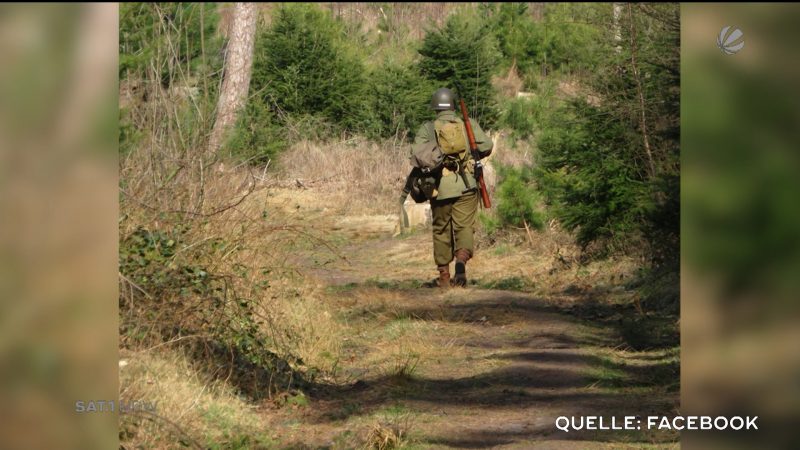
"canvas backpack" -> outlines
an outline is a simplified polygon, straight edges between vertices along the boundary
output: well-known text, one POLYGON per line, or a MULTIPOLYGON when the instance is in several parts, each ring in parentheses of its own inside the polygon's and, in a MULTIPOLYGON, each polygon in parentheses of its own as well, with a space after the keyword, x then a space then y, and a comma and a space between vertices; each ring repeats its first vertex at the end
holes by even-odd
POLYGON ((420 169, 421 172, 426 174, 434 172, 440 168, 444 164, 445 155, 441 150, 435 141, 418 144, 412 144, 412 150, 410 158, 410 162, 413 167, 420 169))
POLYGON ((436 139, 444 155, 449 156, 458 156, 458 159, 462 160, 465 158, 467 149, 467 141, 463 125, 458 121, 453 121, 437 119, 433 123, 436 139))

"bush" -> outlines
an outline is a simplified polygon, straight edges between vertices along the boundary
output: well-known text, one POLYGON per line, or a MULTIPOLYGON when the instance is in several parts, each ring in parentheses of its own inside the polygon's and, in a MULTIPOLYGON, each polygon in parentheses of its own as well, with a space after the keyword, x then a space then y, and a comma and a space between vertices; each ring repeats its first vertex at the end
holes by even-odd
POLYGON ((251 94, 258 97, 279 116, 308 114, 321 116, 342 130, 353 131, 363 128, 364 114, 364 67, 355 50, 346 43, 344 30, 341 23, 331 18, 328 12, 312 4, 287 4, 276 10, 271 27, 260 32, 256 40, 251 86, 251 94))
POLYGON ((679 235, 679 104, 680 82, 678 9, 675 5, 660 5, 657 10, 644 10, 633 6, 631 15, 623 14, 623 29, 631 27, 638 29, 636 46, 638 71, 632 68, 631 39, 622 39, 617 49, 614 41, 605 41, 597 56, 602 61, 587 80, 600 101, 590 104, 584 99, 576 98, 542 116, 542 131, 538 136, 538 158, 537 181, 554 214, 567 229, 576 232, 578 242, 585 247, 594 242, 603 255, 613 250, 647 256, 654 265, 677 263, 679 235), (641 127, 646 118, 647 130, 641 127))
POLYGON ((471 116, 478 120, 484 128, 492 128, 497 121, 498 111, 495 98, 496 94, 490 78, 497 72, 498 64, 496 40, 489 30, 487 22, 474 11, 463 8, 449 17, 444 27, 427 33, 419 51, 421 58, 419 62, 420 73, 427 78, 439 83, 440 87, 454 88, 464 98, 471 116))
POLYGON ((532 136, 536 125, 535 106, 532 101, 524 98, 517 98, 507 102, 500 118, 500 124, 512 131, 512 137, 515 139, 525 139, 532 136))
POLYGON ((235 129, 231 132, 224 148, 231 157, 257 165, 265 164, 286 148, 288 144, 284 127, 278 122, 270 108, 259 98, 253 98, 247 104, 243 111, 241 111, 235 129))
POLYGON ((428 119, 431 114, 429 107, 430 96, 436 88, 435 84, 419 75, 416 71, 409 67, 392 62, 388 62, 370 72, 370 86, 369 103, 366 109, 374 115, 369 134, 375 137, 407 136, 412 138, 420 123, 428 119))
POLYGON ((272 388, 272 375, 276 375, 274 382, 287 382, 284 376, 293 371, 287 362, 296 362, 296 358, 279 356, 270 350, 272 342, 256 312, 257 303, 253 299, 237 295, 232 286, 231 276, 214 273, 200 261, 217 259, 222 253, 230 251, 231 244, 220 239, 206 240, 197 246, 187 245, 185 237, 191 226, 184 224, 173 229, 161 231, 140 227, 120 240, 119 270, 128 284, 121 289, 119 300, 121 345, 130 348, 148 347, 172 340, 209 365, 218 365, 232 376, 230 381, 246 394, 258 399, 269 394, 272 388), (187 335, 195 338, 181 341, 187 335))
POLYGON ((499 121, 499 125, 512 131, 512 136, 515 140, 526 139, 536 136, 544 129, 545 125, 550 127, 563 125, 549 119, 557 99, 555 92, 557 83, 550 79, 539 79, 533 96, 510 99, 505 102, 499 121))
MULTIPOLYGON (((539 206, 541 202, 539 194, 533 183, 533 178, 530 170, 515 168, 500 168, 499 173, 502 179, 497 190, 497 218, 502 225, 524 226, 526 223, 536 229, 543 229, 545 217, 539 206)), ((485 222, 486 225, 495 225, 490 222, 485 222)))
POLYGON ((526 3, 502 3, 495 8, 495 4, 488 4, 487 7, 491 13, 491 29, 498 42, 499 49, 502 53, 506 64, 511 68, 516 68, 522 72, 529 70, 535 60, 538 49, 536 27, 529 12, 526 3))
POLYGON ((552 72, 562 72, 573 73, 577 71, 585 72, 591 70, 598 62, 597 49, 604 38, 598 26, 592 25, 608 20, 599 16, 603 14, 609 14, 611 9, 608 5, 580 4, 545 4, 541 22, 533 22, 526 3, 504 3, 498 6, 490 4, 485 6, 492 34, 496 37, 503 60, 503 67, 515 67, 529 79, 531 73, 548 74, 552 72))
POLYGON ((502 228, 500 221, 495 217, 493 215, 487 214, 483 211, 479 211, 478 218, 485 232, 490 236, 494 235, 496 232, 502 228))
POLYGON ((640 147, 625 126, 612 118, 609 113, 579 101, 575 101, 551 114, 551 120, 557 123, 570 123, 569 127, 550 126, 542 133, 539 145, 539 165, 538 180, 548 202, 554 206, 554 211, 566 229, 577 232, 577 242, 585 247, 593 241, 603 240, 607 244, 623 246, 638 234, 649 201, 648 186, 642 179, 640 165, 630 163, 638 160, 641 165, 640 147))
POLYGON ((595 69, 600 59, 600 46, 607 41, 608 37, 604 35, 600 28, 592 24, 601 23, 610 21, 611 8, 610 4, 568 4, 547 4, 544 16, 544 21, 536 27, 534 40, 536 48, 530 52, 535 55, 533 61, 539 67, 545 67, 544 73, 558 72, 565 73, 589 73, 595 69))

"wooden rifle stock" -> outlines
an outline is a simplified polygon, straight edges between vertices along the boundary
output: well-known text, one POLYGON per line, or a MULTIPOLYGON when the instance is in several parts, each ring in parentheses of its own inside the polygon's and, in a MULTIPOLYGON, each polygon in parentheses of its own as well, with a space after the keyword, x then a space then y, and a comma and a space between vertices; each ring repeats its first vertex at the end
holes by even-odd
POLYGON ((491 208, 491 203, 483 176, 483 167, 480 161, 478 149, 477 145, 469 118, 467 109, 464 100, 459 98, 460 106, 466 130, 471 153, 475 163, 474 171, 476 180, 478 182, 481 199, 484 208, 491 208))

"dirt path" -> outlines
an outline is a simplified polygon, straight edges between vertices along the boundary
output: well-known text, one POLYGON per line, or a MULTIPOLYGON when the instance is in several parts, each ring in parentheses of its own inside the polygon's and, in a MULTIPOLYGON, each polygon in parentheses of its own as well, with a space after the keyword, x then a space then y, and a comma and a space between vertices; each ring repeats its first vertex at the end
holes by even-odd
POLYGON ((489 251, 480 252, 468 268, 474 284, 468 288, 442 292, 421 286, 433 277, 430 237, 427 229, 408 236, 392 237, 394 222, 390 216, 366 216, 330 219, 327 237, 337 244, 334 254, 324 258, 320 247, 297 255, 297 262, 305 261, 308 275, 317 281, 329 307, 351 332, 343 348, 334 386, 320 387, 308 392, 308 406, 280 412, 273 422, 284 445, 300 448, 351 448, 382 436, 398 436, 404 448, 677 448, 676 435, 670 433, 594 431, 564 433, 553 426, 557 416, 642 416, 674 413, 679 398, 675 386, 677 359, 665 348, 635 352, 618 350, 625 347, 624 330, 613 322, 625 322, 626 308, 619 317, 583 309, 586 296, 551 293, 541 280, 527 280, 538 289, 486 289, 485 286, 503 286, 503 277, 521 264, 537 264, 536 256, 517 251, 499 256, 489 251))

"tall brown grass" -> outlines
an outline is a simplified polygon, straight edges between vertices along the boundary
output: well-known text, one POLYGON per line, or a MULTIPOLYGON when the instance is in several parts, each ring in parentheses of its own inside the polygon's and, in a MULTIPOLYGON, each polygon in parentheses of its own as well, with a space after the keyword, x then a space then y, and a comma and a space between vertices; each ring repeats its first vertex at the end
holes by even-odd
POLYGON ((378 214, 395 213, 404 181, 411 168, 408 159, 410 149, 408 144, 391 140, 378 143, 361 138, 354 138, 344 141, 322 143, 303 141, 297 143, 279 157, 276 176, 291 180, 296 180, 304 186, 312 187, 323 192, 336 194, 332 198, 339 198, 339 206, 346 205, 344 212, 353 214, 366 213, 378 214))

